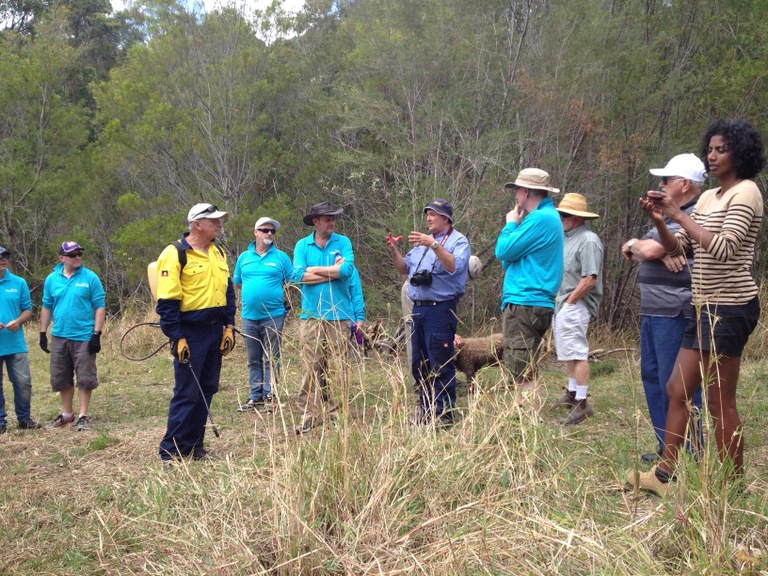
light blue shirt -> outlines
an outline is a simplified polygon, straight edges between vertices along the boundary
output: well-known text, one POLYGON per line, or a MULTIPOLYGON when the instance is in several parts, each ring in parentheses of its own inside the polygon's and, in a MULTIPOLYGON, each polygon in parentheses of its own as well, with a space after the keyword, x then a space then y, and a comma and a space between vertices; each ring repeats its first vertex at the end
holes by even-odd
POLYGON ((94 313, 105 306, 104 290, 100 280, 95 273, 83 266, 77 269, 69 279, 63 273, 64 264, 60 262, 45 280, 42 303, 43 308, 51 310, 53 321, 52 336, 78 341, 88 341, 94 332, 95 320, 94 313))
MULTIPOLYGON (((29 288, 25 280, 13 274, 7 268, 4 275, 0 280, 0 322, 4 325, 16 319, 24 310, 32 310, 32 305, 29 288)), ((28 352, 23 329, 20 327, 14 332, 4 328, 0 330, 0 356, 9 355, 28 352)))
POLYGON ((283 285, 290 281, 292 276, 292 266, 291 261, 287 254, 272 245, 264 255, 259 255, 255 250, 255 240, 248 247, 238 258, 234 269, 233 280, 234 285, 242 285, 241 301, 242 305, 242 318, 255 321, 282 316, 285 314, 283 285))
POLYGON ((435 241, 441 243, 443 247, 454 256, 455 262, 454 272, 450 272, 443 267, 434 251, 430 247, 416 246, 404 258, 409 279, 419 270, 432 271, 432 282, 430 286, 414 286, 409 283, 408 292, 410 300, 429 300, 441 302, 460 297, 464 294, 470 253, 470 246, 466 236, 452 228, 448 231, 435 236, 435 241))
POLYGON ((495 249, 495 257, 501 261, 504 272, 503 289, 501 303, 502 309, 508 304, 554 308, 556 297, 562 281, 564 235, 560 218, 558 213, 549 197, 544 197, 535 209, 525 216, 519 225, 512 222, 506 224, 498 237, 495 249))
POLYGON ((293 281, 300 282, 307 268, 313 266, 333 266, 337 257, 341 256, 345 262, 340 266, 339 278, 323 283, 301 285, 302 299, 302 310, 299 318, 305 319, 309 318, 329 320, 353 320, 354 316, 349 287, 349 282, 354 266, 354 256, 350 240, 345 236, 335 233, 331 234, 325 246, 321 248, 314 240, 314 230, 310 235, 298 241, 294 249, 293 281))

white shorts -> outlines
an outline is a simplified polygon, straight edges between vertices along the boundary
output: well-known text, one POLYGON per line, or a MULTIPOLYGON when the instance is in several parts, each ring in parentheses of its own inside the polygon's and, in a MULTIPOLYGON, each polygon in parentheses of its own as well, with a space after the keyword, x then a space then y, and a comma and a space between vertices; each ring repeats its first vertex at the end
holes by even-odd
POLYGON ((587 333, 590 317, 586 304, 581 300, 574 304, 565 304, 556 314, 553 321, 553 332, 555 349, 558 361, 581 360, 588 360, 589 346, 587 339, 587 333))

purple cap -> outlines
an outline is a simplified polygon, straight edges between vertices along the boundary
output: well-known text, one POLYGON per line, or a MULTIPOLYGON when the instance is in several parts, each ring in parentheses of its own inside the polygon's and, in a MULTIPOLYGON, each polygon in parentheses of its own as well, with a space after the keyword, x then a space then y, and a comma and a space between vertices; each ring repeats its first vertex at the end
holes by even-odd
POLYGON ((75 241, 66 241, 61 244, 59 251, 59 255, 65 255, 78 250, 82 251, 81 246, 75 241))

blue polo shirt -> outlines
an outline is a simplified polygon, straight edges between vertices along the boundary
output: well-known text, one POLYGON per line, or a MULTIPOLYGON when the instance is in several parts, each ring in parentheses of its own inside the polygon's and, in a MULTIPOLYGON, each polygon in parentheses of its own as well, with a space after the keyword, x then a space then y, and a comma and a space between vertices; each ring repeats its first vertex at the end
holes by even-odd
MULTIPOLYGON (((0 322, 4 325, 18 318, 22 311, 32 310, 32 305, 29 288, 25 280, 13 274, 7 268, 4 275, 0 280, 0 322)), ((23 330, 20 326, 16 333, 4 328, 0 330, 0 356, 28 352, 23 330)))
POLYGON ((234 285, 242 285, 241 301, 242 305, 242 318, 253 321, 278 317, 285 314, 283 285, 291 280, 293 268, 291 261, 286 253, 271 245, 264 255, 259 255, 255 249, 256 244, 254 240, 248 247, 237 259, 233 276, 234 285))
POLYGON ((365 320, 365 307, 364 296, 360 276, 357 268, 353 268, 353 273, 349 280, 349 285, 353 314, 353 318, 355 322, 361 322, 365 320))
POLYGON ((465 291, 468 263, 470 255, 470 246, 466 237, 453 228, 446 232, 435 235, 435 241, 441 243, 445 249, 453 255, 455 260, 455 268, 453 273, 446 270, 440 262, 434 250, 429 247, 417 246, 407 253, 404 259, 406 264, 409 279, 419 270, 427 270, 432 272, 432 284, 428 286, 414 286, 409 283, 408 289, 409 299, 414 300, 446 301, 462 296, 465 291))
POLYGON ((502 309, 508 304, 554 308, 556 297, 562 281, 563 265, 564 233, 559 215, 550 198, 546 197, 518 224, 511 222, 506 224, 498 237, 495 249, 495 257, 501 261, 504 272, 504 276, 501 305, 502 309))
POLYGON ((51 310, 53 321, 52 336, 78 341, 88 341, 93 334, 95 322, 94 314, 96 310, 105 307, 104 289, 98 277, 95 273, 83 266, 76 270, 69 279, 63 273, 64 264, 60 262, 45 280, 42 303, 43 308, 51 310))
POLYGON ((305 319, 309 318, 329 320, 353 320, 354 316, 349 287, 349 282, 354 266, 354 256, 350 240, 345 236, 335 233, 331 234, 324 248, 315 243, 313 231, 310 235, 298 241, 294 249, 293 280, 298 283, 309 266, 332 266, 339 255, 345 259, 340 269, 339 278, 330 281, 312 285, 301 285, 302 297, 302 310, 299 318, 305 319))

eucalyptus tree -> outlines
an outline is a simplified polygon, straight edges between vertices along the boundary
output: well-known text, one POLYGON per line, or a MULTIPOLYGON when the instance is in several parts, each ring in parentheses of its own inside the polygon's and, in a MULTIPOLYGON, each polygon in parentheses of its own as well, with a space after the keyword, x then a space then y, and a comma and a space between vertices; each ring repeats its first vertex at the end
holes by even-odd
POLYGON ((66 23, 63 13, 53 12, 47 20, 37 25, 38 32, 34 41, 25 41, 12 34, 0 35, 0 167, 0 235, 5 246, 12 246, 18 264, 37 275, 44 274, 37 267, 46 256, 57 234, 68 231, 76 217, 73 211, 78 203, 78 189, 82 185, 83 151, 88 135, 88 120, 86 110, 72 101, 69 79, 79 64, 79 50, 70 46, 66 23))

